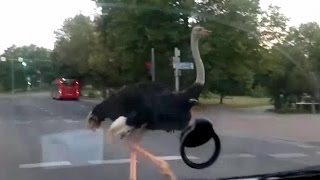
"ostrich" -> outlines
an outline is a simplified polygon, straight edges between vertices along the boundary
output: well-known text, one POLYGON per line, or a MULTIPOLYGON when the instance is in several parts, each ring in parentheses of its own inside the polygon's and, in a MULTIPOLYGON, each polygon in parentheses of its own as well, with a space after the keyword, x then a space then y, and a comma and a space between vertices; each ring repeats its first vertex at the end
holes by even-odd
POLYGON ((151 161, 160 168, 162 174, 172 180, 177 178, 167 162, 158 158, 148 151, 142 148, 139 143, 144 133, 148 130, 163 130, 169 132, 176 130, 181 130, 189 125, 191 118, 191 109, 197 102, 205 82, 205 70, 200 55, 198 45, 199 39, 207 35, 210 31, 200 26, 194 26, 191 32, 191 50, 195 62, 196 72, 196 79, 192 86, 181 92, 175 92, 168 87, 162 84, 154 82, 141 82, 125 87, 102 102, 94 107, 87 117, 88 127, 93 130, 99 128, 102 122, 108 119, 112 121, 107 133, 110 141, 113 142, 116 135, 126 139, 130 150, 130 180, 136 180, 136 157, 137 153, 141 154, 151 161))

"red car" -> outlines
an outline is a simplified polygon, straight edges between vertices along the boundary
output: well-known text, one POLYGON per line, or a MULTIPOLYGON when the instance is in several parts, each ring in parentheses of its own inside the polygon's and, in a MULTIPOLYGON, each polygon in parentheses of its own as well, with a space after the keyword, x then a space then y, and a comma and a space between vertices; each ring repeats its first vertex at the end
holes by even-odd
POLYGON ((75 79, 69 79, 61 78, 57 78, 52 82, 51 97, 54 99, 60 99, 58 100, 67 99, 71 99, 78 100, 80 95, 80 90, 79 81, 75 79))

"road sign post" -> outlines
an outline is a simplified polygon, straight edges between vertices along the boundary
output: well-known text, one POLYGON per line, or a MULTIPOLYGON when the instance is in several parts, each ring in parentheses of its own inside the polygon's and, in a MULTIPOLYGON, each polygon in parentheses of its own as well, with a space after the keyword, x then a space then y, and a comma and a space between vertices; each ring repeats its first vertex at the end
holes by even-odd
POLYGON ((12 58, 11 63, 11 94, 14 95, 14 78, 15 80, 14 73, 14 61, 12 58))
POLYGON ((175 88, 176 92, 179 92, 179 78, 180 72, 178 71, 181 71, 177 68, 175 68, 175 64, 181 63, 180 62, 180 50, 177 48, 175 48, 174 51, 173 63, 173 67, 175 70, 174 69, 175 81, 175 88))
MULTIPOLYGON (((6 59, 6 57, 1 56, 0 58, 0 62, 4 62, 8 61, 6 60, 11 61, 11 94, 14 95, 15 84, 15 80, 14 65, 14 61, 16 61, 20 62, 22 66, 26 67, 27 66, 27 62, 25 61, 29 61, 32 62, 32 60, 30 59, 25 59, 21 57, 18 57, 18 59, 6 59)), ((41 60, 40 61, 47 62, 51 62, 53 61, 47 60, 41 60)))
POLYGON ((4 62, 6 61, 6 57, 1 57, 1 61, 4 62))
POLYGON ((173 58, 173 63, 171 64, 173 64, 175 79, 175 88, 178 93, 179 91, 179 78, 181 75, 181 70, 194 69, 194 64, 189 62, 180 62, 180 50, 177 48, 176 47, 174 51, 175 55, 173 58))
MULTIPOLYGON (((13 96, 14 92, 14 59, 9 59, 11 62, 11 93, 13 96)), ((6 57, 2 57, 0 58, 2 62, 6 62, 6 57)), ((20 56, 19 59, 20 61, 20 56)))
POLYGON ((154 48, 152 48, 151 51, 151 65, 152 63, 151 69, 152 81, 155 81, 155 59, 154 52, 154 48))

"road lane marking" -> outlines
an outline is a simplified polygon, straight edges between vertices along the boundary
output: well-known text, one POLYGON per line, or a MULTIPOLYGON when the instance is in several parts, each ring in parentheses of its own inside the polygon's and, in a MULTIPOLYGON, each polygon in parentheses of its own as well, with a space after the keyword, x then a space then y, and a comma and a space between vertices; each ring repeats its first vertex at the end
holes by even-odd
POLYGON ((70 119, 64 119, 64 122, 69 123, 77 123, 81 121, 70 119))
POLYGON ((314 148, 314 146, 310 145, 300 142, 286 140, 278 139, 274 139, 271 141, 277 142, 282 144, 286 144, 294 146, 301 148, 314 148))
MULTIPOLYGON (((88 161, 88 163, 93 165, 110 164, 121 164, 130 163, 130 159, 114 159, 112 160, 92 160, 88 161)), ((158 156, 158 158, 166 161, 180 160, 182 159, 181 156, 158 156)), ((188 156, 189 159, 199 159, 198 157, 192 156, 188 156)), ((137 162, 139 162, 138 160, 137 162)))
MULTIPOLYGON (((175 160, 181 160, 182 159, 181 156, 158 156, 158 158, 164 160, 168 161, 175 160)), ((200 159, 200 158, 193 156, 188 156, 188 159, 200 159)))
POLYGON ((120 164, 129 163, 130 161, 130 159, 116 159, 112 160, 91 160, 87 162, 90 164, 96 165, 105 164, 120 164))
POLYGON ((51 119, 47 120, 44 122, 52 123, 56 121, 57 120, 51 119))
POLYGON ((20 163, 19 168, 25 168, 23 169, 30 168, 40 168, 51 167, 66 166, 71 166, 72 164, 68 161, 59 161, 55 162, 45 162, 41 163, 27 164, 21 164, 20 163))
POLYGON ((302 153, 278 153, 276 154, 267 154, 270 156, 276 158, 295 158, 302 157, 306 157, 309 155, 302 153))
POLYGON ((81 108, 86 108, 86 106, 85 105, 81 105, 81 108))
MULTIPOLYGON (((66 166, 71 166, 72 164, 68 161, 59 161, 57 162, 46 162, 42 163, 26 164, 21 164, 20 163, 19 168, 25 168, 23 169, 32 168, 40 168, 66 166)), ((123 164, 130 163, 130 159, 112 159, 110 160, 90 160, 89 159, 88 164, 93 165, 114 164, 123 164)), ((251 154, 245 153, 240 153, 238 154, 231 154, 221 155, 221 158, 253 158, 257 156, 251 154)), ((270 156, 278 157, 283 158, 287 155, 286 158, 297 157, 297 156, 301 157, 301 155, 307 156, 305 154, 299 153, 287 153, 285 154, 270 154, 270 156)), ((158 158, 167 161, 182 160, 181 156, 158 156, 158 158)), ((195 156, 188 156, 189 159, 201 159, 195 156)), ((139 161, 136 162, 139 163, 139 161)))
POLYGON ((252 136, 248 135, 241 135, 238 133, 233 132, 235 131, 231 131, 229 132, 225 132, 224 131, 223 136, 234 136, 244 138, 256 139, 264 141, 271 143, 287 144, 290 145, 295 146, 301 148, 307 148, 305 149, 315 148, 315 146, 307 144, 300 142, 289 140, 275 138, 261 137, 256 137, 252 138, 252 136))
POLYGON ((237 154, 229 154, 221 155, 221 158, 255 158, 256 156, 252 154, 244 153, 241 153, 237 154))
POLYGON ((297 147, 302 148, 314 148, 314 146, 305 144, 296 144, 297 147))
POLYGON ((15 124, 29 124, 33 121, 16 121, 18 120, 14 121, 15 124))

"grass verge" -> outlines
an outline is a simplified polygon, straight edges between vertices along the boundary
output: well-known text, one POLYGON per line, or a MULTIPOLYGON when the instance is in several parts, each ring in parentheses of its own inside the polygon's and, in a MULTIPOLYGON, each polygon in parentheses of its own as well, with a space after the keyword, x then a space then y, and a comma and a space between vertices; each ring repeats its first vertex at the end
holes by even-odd
MULTIPOLYGON (((270 98, 258 98, 247 96, 233 96, 231 97, 227 97, 223 99, 223 104, 228 106, 235 107, 251 107, 264 106, 271 105, 270 100, 270 98)), ((220 100, 218 97, 215 97, 211 98, 200 98, 200 103, 204 105, 215 105, 220 104, 220 100)))

